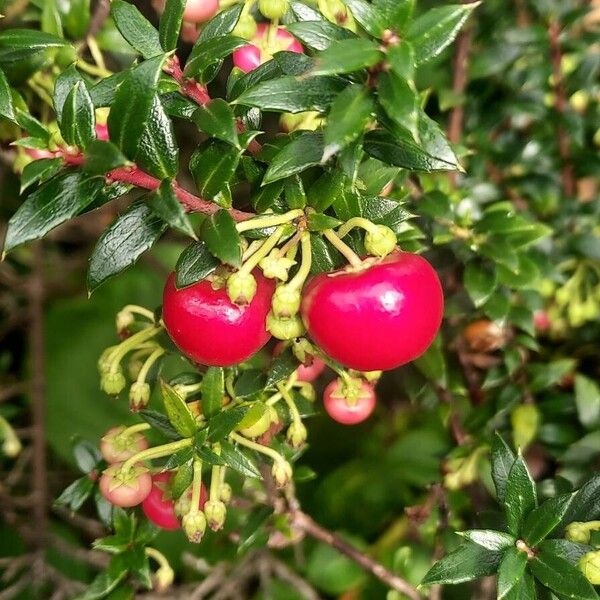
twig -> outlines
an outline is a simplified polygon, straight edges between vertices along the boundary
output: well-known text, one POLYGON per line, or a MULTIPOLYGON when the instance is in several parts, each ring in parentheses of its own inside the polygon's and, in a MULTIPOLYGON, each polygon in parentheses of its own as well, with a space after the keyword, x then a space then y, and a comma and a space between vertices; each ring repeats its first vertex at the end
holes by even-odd
POLYGON ((44 330, 44 300, 43 255, 42 242, 36 242, 33 246, 33 265, 30 282, 30 321, 31 385, 32 423, 34 429, 33 442, 33 457, 32 461, 34 498, 33 515, 36 525, 36 537, 38 556, 34 565, 34 570, 43 568, 47 529, 47 515, 48 489, 46 476, 45 403, 45 353, 44 330))
POLYGON ((351 545, 337 535, 319 525, 308 515, 299 509, 291 512, 292 524, 302 530, 315 539, 332 547, 352 560, 365 570, 373 575, 389 587, 404 594, 412 600, 422 600, 419 592, 405 580, 390 571, 385 567, 351 545))
POLYGON ((110 0, 98 0, 88 28, 82 48, 87 48, 87 39, 91 37, 95 37, 101 30, 110 13, 110 0))
POLYGON ((307 600, 320 600, 319 594, 314 590, 310 584, 291 569, 282 561, 271 555, 271 567, 274 575, 284 582, 288 583, 302 596, 307 600))
POLYGON ((571 197, 575 194, 575 181, 573 167, 571 160, 571 143, 569 135, 562 121, 564 115, 567 111, 567 103, 566 94, 562 72, 562 52, 560 46, 560 23, 554 18, 549 21, 548 30, 552 66, 553 70, 554 88, 556 99, 556 108, 560 115, 560 119, 556 129, 557 141, 560 159, 562 164, 561 169, 561 177, 563 190, 566 196, 571 197))

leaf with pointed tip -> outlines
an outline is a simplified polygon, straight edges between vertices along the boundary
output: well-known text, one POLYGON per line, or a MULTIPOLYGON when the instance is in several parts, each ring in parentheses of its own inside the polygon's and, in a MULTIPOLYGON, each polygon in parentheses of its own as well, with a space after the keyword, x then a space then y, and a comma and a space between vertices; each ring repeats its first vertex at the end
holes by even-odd
POLYGON ((134 5, 123 0, 112 0, 111 7, 111 14, 118 29, 121 34, 130 45, 146 59, 152 58, 163 53, 158 31, 152 25, 141 13, 134 5))
POLYGON ((594 475, 585 483, 581 487, 576 493, 563 519, 562 524, 565 525, 574 521, 588 521, 600 518, 600 475, 594 475))
POLYGON ((185 66, 184 73, 187 77, 194 78, 203 83, 203 74, 207 68, 220 61, 237 49, 249 43, 243 39, 229 34, 205 40, 199 39, 194 46, 185 66))
POLYGON ((77 81, 71 90, 64 103, 60 125, 61 132, 64 139, 68 144, 77 146, 81 149, 85 149, 90 142, 95 139, 96 135, 95 130, 95 118, 94 107, 88 91, 85 85, 82 81, 77 81))
POLYGON ((13 100, 9 84, 3 71, 0 70, 0 116, 5 118, 15 123, 16 123, 16 118, 13 104, 13 100))
POLYGON ((183 20, 183 15, 186 4, 186 0, 166 0, 164 10, 159 23, 159 40, 163 50, 166 52, 176 49, 180 31, 183 20))
POLYGON ((333 75, 351 73, 366 68, 370 67, 382 61, 384 56, 380 49, 378 44, 374 41, 361 38, 342 40, 331 46, 317 55, 315 67, 312 73, 315 76, 333 75))
POLYGON ((25 166, 20 178, 21 184, 20 192, 22 193, 31 186, 37 183, 42 183, 57 174, 64 163, 61 158, 47 158, 33 161, 25 166))
POLYGON ((167 228, 166 224, 154 214, 152 210, 143 202, 134 204, 124 213, 104 232, 98 241, 91 255, 88 269, 87 284, 90 294, 107 280, 135 263, 141 254, 153 246, 167 228))
POLYGON ((450 45, 475 7, 479 5, 479 2, 442 6, 431 9, 413 21, 407 31, 406 36, 414 47, 416 64, 419 65, 439 55, 446 47, 450 45))
POLYGON ((210 136, 215 137, 221 140, 239 148, 239 142, 235 116, 232 109, 224 99, 217 98, 205 105, 198 108, 192 117, 195 124, 205 133, 210 136))
POLYGON ((537 505, 537 496, 535 483, 532 478, 525 462, 522 456, 518 455, 509 473, 505 491, 504 506, 509 531, 515 535, 520 535, 525 518, 537 505))
POLYGON ((211 253, 222 261, 235 267, 241 266, 241 240, 234 221, 230 214, 225 210, 220 210, 207 218, 202 225, 201 236, 211 253))
POLYGON ((48 181, 30 195, 9 220, 4 246, 4 252, 8 252, 19 245, 32 240, 41 238, 54 228, 84 211, 88 206, 92 204, 103 186, 103 181, 98 178, 93 178, 79 171, 69 171, 48 181))
POLYGON ((320 20, 318 21, 301 21, 287 25, 287 30, 305 45, 315 50, 325 50, 339 41, 358 38, 355 34, 347 29, 334 24, 326 20, 320 20))
POLYGON ((148 197, 148 204, 155 214, 161 218, 166 223, 172 227, 193 238, 197 238, 189 219, 177 197, 174 190, 172 181, 167 179, 163 181, 158 189, 148 197))
POLYGON ((210 418, 220 412, 223 405, 223 399, 225 394, 224 385, 224 370, 220 367, 209 367, 202 380, 201 386, 202 404, 203 412, 206 418, 210 418))
POLYGON ((494 292, 497 286, 497 278, 495 269, 491 271, 473 262, 469 262, 465 268, 463 276, 464 285, 474 305, 479 308, 485 304, 490 298, 494 292))
POLYGON ((568 510, 575 494, 564 494, 547 500, 538 508, 529 513, 523 525, 521 535, 525 542, 531 547, 535 547, 553 531, 559 524, 568 510))
POLYGON ((504 501, 509 473, 516 459, 516 456, 501 436, 496 432, 492 444, 491 455, 492 478, 493 478, 499 503, 504 501))
POLYGON ((195 434, 197 427, 193 416, 186 404, 185 400, 170 386, 161 379, 161 391, 166 412, 172 425, 178 433, 184 437, 191 437, 195 434))
POLYGON ((387 26, 384 15, 373 6, 364 0, 345 0, 346 5, 349 7, 355 19, 368 33, 377 38, 379 38, 387 26))
POLYGON ((101 140, 93 140, 87 147, 85 153, 85 161, 83 167, 86 172, 95 175, 103 175, 114 169, 126 165, 128 161, 118 148, 112 142, 101 140))
POLYGON ((412 83, 400 77, 392 71, 380 73, 377 88, 379 101, 390 118, 400 126, 408 130, 413 138, 418 142, 419 140, 419 121, 420 117, 419 108, 419 96, 412 83))
POLYGON ((253 461, 246 456, 243 452, 226 440, 221 440, 221 456, 226 462, 229 467, 245 476, 255 478, 261 478, 260 472, 253 461))
POLYGON ((214 199, 226 188, 233 177, 238 166, 240 158, 240 152, 237 148, 219 140, 209 140, 193 153, 190 162, 189 167, 200 195, 207 198, 214 199))
POLYGON ((398 33, 403 32, 404 28, 411 18, 414 10, 415 0, 375 0, 374 5, 374 10, 379 14, 381 19, 386 25, 386 27, 398 33))
POLYGON ((199 241, 193 243, 184 250, 177 261, 176 270, 176 286, 178 289, 192 285, 205 278, 213 272, 220 264, 219 260, 212 255, 204 242, 199 241))
POLYGON ((504 550, 515 545, 516 539, 514 536, 500 531, 492 530, 468 530, 461 533, 460 535, 471 542, 472 542, 489 550, 496 551, 504 550))
POLYGON ((374 103, 371 95, 365 87, 360 85, 350 85, 332 103, 324 133, 324 139, 325 147, 322 161, 325 162, 332 156, 361 136, 370 120, 374 109, 374 103))
POLYGON ((286 145, 273 159, 263 179, 264 184, 273 182, 300 173, 311 166, 318 165, 321 161, 324 149, 323 134, 316 132, 305 132, 286 145))
POLYGON ((513 544, 513 547, 507 550, 498 569, 497 594, 498 600, 502 600, 506 598, 515 597, 516 590, 518 590, 526 572, 527 562, 527 553, 518 550, 513 544))
POLYGON ((233 31, 239 20, 245 4, 241 3, 222 10, 202 27, 202 32, 200 33, 199 42, 204 42, 210 39, 220 37, 229 34, 233 31))

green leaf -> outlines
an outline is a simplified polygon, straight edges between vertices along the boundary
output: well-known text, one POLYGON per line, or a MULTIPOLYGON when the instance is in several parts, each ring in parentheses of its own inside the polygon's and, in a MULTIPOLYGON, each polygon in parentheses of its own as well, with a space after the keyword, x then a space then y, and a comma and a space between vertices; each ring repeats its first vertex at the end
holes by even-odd
POLYGON ((224 383, 224 370, 220 367, 209 367, 204 376, 201 384, 202 406, 204 415, 208 418, 212 417, 221 411, 223 404, 223 399, 225 394, 224 383))
POLYGON ((85 85, 82 81, 77 81, 66 99, 62 113, 62 118, 60 124, 61 132, 64 139, 68 144, 77 146, 84 150, 90 142, 95 139, 96 135, 95 130, 95 120, 94 107, 88 91, 85 85))
POLYGON ((378 44, 374 41, 362 38, 341 40, 318 54, 315 67, 311 74, 317 76, 351 73, 366 68, 370 67, 382 61, 384 56, 380 49, 378 44))
POLYGON ((222 440, 220 443, 221 447, 221 457, 226 461, 228 466, 238 472, 247 477, 257 478, 261 477, 260 473, 254 462, 247 457, 247 456, 226 440, 222 440))
POLYGON ((54 502, 55 505, 68 507, 72 511, 78 511, 86 500, 91 494, 94 489, 94 483, 90 477, 86 475, 76 480, 65 489, 54 502))
POLYGON ((537 505, 537 498, 535 482, 533 481, 523 457, 519 454, 510 470, 506 486, 506 491, 504 501, 504 507, 509 531, 515 535, 519 535, 526 517, 537 505))
POLYGON ((246 90, 233 103, 253 106, 265 110, 294 113, 309 111, 325 112, 333 101, 347 84, 342 79, 335 77, 306 77, 298 78, 291 76, 286 76, 262 82, 246 90))
POLYGON ((316 132, 305 132, 286 145, 282 150, 275 155, 263 179, 263 183, 270 183, 300 173, 309 167, 320 164, 323 153, 323 134, 316 132))
POLYGON ((307 221, 308 231, 314 232, 323 231, 329 229, 333 229, 341 225, 343 222, 329 215, 321 213, 309 213, 307 221))
POLYGON ((145 409, 138 412, 141 418, 162 434, 169 439, 176 440, 181 437, 173 427, 167 417, 162 413, 152 410, 145 409))
POLYGON ((48 181, 30 195, 9 220, 4 246, 4 253, 8 252, 17 246, 28 241, 41 238, 54 228, 80 213, 93 202, 103 186, 103 181, 96 178, 91 178, 81 172, 74 172, 70 171, 58 176, 48 181))
POLYGON ((315 50, 325 50, 336 43, 340 41, 351 39, 356 39, 356 35, 347 29, 334 24, 326 20, 312 21, 300 21, 295 23, 291 23, 286 26, 288 31, 305 45, 315 50))
POLYGON ((383 32, 389 25, 385 20, 386 15, 375 9, 375 7, 364 0, 345 0, 346 4, 351 11, 355 19, 368 33, 377 38, 379 38, 383 32))
POLYGON ((162 379, 160 383, 162 397, 167 415, 171 423, 177 432, 184 437, 191 437, 195 434, 197 427, 194 418, 186 404, 185 400, 170 386, 165 382, 162 379))
MULTIPOLYGON (((210 419, 208 429, 208 440, 211 442, 219 442, 225 438, 235 429, 241 424, 250 408, 250 405, 244 405, 224 409, 210 419)), ((222 395, 221 402, 222 404, 222 395)))
POLYGON ((42 31, 47 32, 62 37, 63 35, 61 17, 56 5, 56 0, 44 0, 40 22, 42 31))
POLYGON ((563 524, 567 524, 574 521, 588 521, 600 518, 600 476, 594 475, 577 491, 567 511, 563 520, 563 524))
POLYGON ((541 550, 558 556, 566 560, 570 563, 575 565, 580 560, 582 556, 589 552, 594 550, 594 547, 590 545, 576 543, 565 539, 546 539, 540 543, 539 548, 541 550))
POLYGON ((439 55, 454 39, 473 9, 480 4, 476 2, 458 5, 450 5, 433 8, 414 20, 407 31, 406 37, 414 47, 416 64, 419 65, 439 55))
POLYGON ((414 80, 415 66, 414 50, 411 44, 404 39, 399 45, 392 46, 388 48, 387 57, 387 63, 389 64, 391 71, 400 77, 406 80, 414 80))
POLYGON ((298 368, 298 361, 294 356, 292 352, 289 348, 287 348, 275 357, 271 364, 267 378, 266 387, 272 387, 286 379, 298 368))
POLYGON ((344 194, 346 183, 346 176, 341 170, 338 169, 322 175, 307 191, 307 204, 319 212, 323 212, 339 199, 344 194))
POLYGON ((457 584, 490 575, 495 573, 503 557, 503 552, 489 551, 478 545, 470 543, 465 543, 433 565, 422 581, 420 585, 445 584, 457 584))
POLYGON ((265 185, 259 189, 257 193, 251 195, 251 202, 252 206, 257 213, 261 213, 273 208, 283 192, 284 186, 284 182, 280 180, 279 181, 265 185))
POLYGON ((159 55, 163 54, 163 50, 158 32, 152 25, 140 12, 134 5, 123 0, 112 0, 111 7, 111 14, 120 33, 131 46, 145 58, 149 59, 159 55))
POLYGON ((374 107, 374 103, 371 95, 365 87, 360 85, 351 85, 346 88, 332 103, 324 133, 324 139, 325 147, 322 161, 325 162, 332 156, 361 136, 372 117, 374 107))
POLYGON ((178 289, 192 285, 206 278, 218 267, 220 263, 209 251, 205 243, 201 241, 191 244, 183 251, 178 260, 176 267, 176 286, 178 289))
POLYGON ((162 467, 161 471, 168 471, 173 470, 184 464, 185 464, 192 460, 194 454, 194 450, 192 447, 188 447, 181 450, 171 455, 166 462, 162 467))
POLYGON ((126 158, 119 149, 112 142, 101 140, 93 140, 87 146, 85 152, 85 162, 83 167, 85 171, 93 175, 103 175, 116 168, 126 165, 128 162, 126 158))
POLYGON ((211 253, 225 263, 238 268, 241 264, 241 240, 236 228, 234 220, 226 210, 220 210, 206 219, 203 223, 201 233, 201 237, 206 244, 211 253))
POLYGON ((325 241, 321 235, 311 235, 312 261, 311 272, 313 274, 332 271, 339 267, 343 262, 341 255, 329 244, 325 241))
POLYGON ((466 266, 463 277, 465 287, 474 305, 478 308, 485 304, 495 291, 497 285, 496 270, 490 271, 479 265, 474 262, 470 262, 466 266))
POLYGON ((529 567, 536 578, 545 586, 554 592, 565 596, 573 600, 596 600, 598 596, 592 585, 585 577, 581 571, 564 559, 551 553, 546 551, 542 551, 533 558, 529 563, 529 567))
POLYGON ((233 177, 238 166, 240 158, 240 151, 229 144, 218 140, 210 140, 204 144, 192 155, 189 167, 199 192, 202 197, 213 199, 225 189, 233 177))
POLYGON ((574 494, 564 494, 547 500, 538 508, 532 511, 525 520, 521 533, 523 540, 531 547, 535 547, 553 531, 559 525, 567 511, 574 497, 574 494))
POLYGON ((22 193, 27 189, 37 183, 42 183, 57 174, 60 169, 64 164, 62 158, 48 158, 46 159, 39 159, 27 164, 24 168, 20 178, 21 186, 20 192, 22 193))
POLYGON ((244 6, 243 4, 237 4, 221 11, 207 23, 203 25, 202 31, 199 38, 199 42, 204 42, 210 39, 220 37, 231 33, 234 29, 238 22, 244 6))
POLYGON ((91 293, 107 280, 135 263, 141 254, 153 246, 167 228, 166 224, 154 214, 152 210, 144 203, 135 203, 124 213, 102 234, 95 247, 90 258, 87 280, 88 291, 91 293))
POLYGON ((128 573, 128 569, 122 555, 117 555, 112 558, 108 568, 103 571, 95 578, 82 595, 78 596, 75 600, 97 600, 105 597, 119 585, 124 579, 128 573))
POLYGON ((519 597, 514 595, 524 577, 527 565, 527 553, 518 550, 514 546, 507 550, 503 558, 498 571, 497 594, 498 600, 502 600, 508 597, 519 597))
POLYGON ((261 539, 265 534, 266 530, 265 523, 269 520, 273 513, 273 507, 259 507, 251 512, 240 533, 240 537, 238 543, 238 554, 242 554, 252 547, 257 542, 262 541, 261 539))
POLYGON ((516 542, 516 538, 509 534, 500 531, 490 530, 470 530, 460 533, 460 535, 471 542, 476 544, 488 550, 495 551, 501 551, 514 546, 516 542))
POLYGON ((500 435, 496 433, 492 442, 491 453, 491 458, 492 476, 496 489, 497 497, 499 502, 503 503, 505 498, 507 483, 510 471, 515 462, 516 457, 510 448, 500 435))
POLYGON ((198 108, 192 118, 194 122, 203 132, 210 136, 215 137, 221 140, 239 148, 239 143, 235 116, 232 109, 227 102, 219 98, 217 98, 205 105, 198 108))
POLYGON ((230 35, 224 35, 206 40, 199 39, 192 50, 184 69, 185 77, 196 78, 199 82, 204 83, 203 77, 203 73, 207 68, 228 56, 236 49, 248 44, 244 39, 230 35))
POLYGON ((155 106, 157 87, 165 56, 158 56, 142 63, 131 70, 116 92, 108 119, 109 132, 111 141, 117 145, 129 159, 135 160, 140 150, 140 144, 146 129, 146 122, 153 119, 152 111, 155 106))
POLYGON ((164 10, 159 23, 159 39, 162 49, 166 52, 176 49, 182 22, 183 22, 183 15, 186 3, 186 0, 166 0, 164 10))
POLYGON ((586 429, 592 429, 597 427, 600 423, 600 387, 592 380, 578 373, 575 378, 575 399, 577 410, 579 420, 586 429))
POLYGON ((148 197, 148 205, 156 215, 160 217, 163 221, 172 227, 193 238, 197 238, 189 219, 177 197, 171 180, 165 179, 157 190, 148 197))
POLYGON ((415 0, 375 0, 374 5, 375 11, 380 15, 379 20, 384 23, 390 29, 396 32, 402 32, 412 16, 414 10, 415 0))
POLYGON ((379 101, 390 118, 398 125, 407 129, 415 140, 419 142, 419 121, 420 117, 419 108, 419 96, 412 83, 400 77, 392 71, 384 72, 379 75, 377 88, 379 101))
POLYGON ((293 175, 285 181, 284 192, 285 199, 290 209, 300 209, 306 207, 306 194, 302 180, 299 175, 293 175))
POLYGON ((69 41, 56 35, 32 29, 18 28, 20 29, 7 29, 0 32, 0 63, 21 60, 45 50, 70 46, 69 41))
POLYGON ((266 386, 266 377, 262 370, 258 369, 249 369, 243 371, 237 379, 236 379, 234 387, 235 397, 241 399, 251 399, 261 394, 266 386))
POLYGON ((504 600, 536 600, 536 588, 535 581, 531 574, 526 570, 521 577, 504 597, 504 600))
POLYGON ((0 116, 5 118, 15 123, 16 123, 16 116, 14 111, 13 100, 9 84, 3 71, 0 70, 0 116))
POLYGON ((173 498, 176 500, 180 498, 183 494, 191 486, 193 479, 193 460, 180 465, 172 481, 171 493, 173 498))

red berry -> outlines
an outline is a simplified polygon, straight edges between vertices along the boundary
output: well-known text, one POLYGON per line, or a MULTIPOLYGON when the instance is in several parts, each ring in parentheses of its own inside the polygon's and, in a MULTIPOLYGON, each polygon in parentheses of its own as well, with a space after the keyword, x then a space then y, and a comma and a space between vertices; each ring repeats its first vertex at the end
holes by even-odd
POLYGON ((301 312, 310 336, 328 355, 347 367, 362 371, 390 370, 414 360, 428 348, 438 332, 443 315, 443 293, 437 274, 429 263, 419 255, 397 251, 363 269, 348 268, 315 276, 305 288, 301 312))
POLYGON ((545 310, 539 310, 535 312, 533 317, 535 329, 542 333, 547 331, 551 327, 552 323, 550 318, 548 314, 545 310))
POLYGON ((132 434, 123 435, 126 426, 118 426, 108 430, 101 439, 100 446, 101 453, 104 459, 109 463, 123 462, 148 447, 148 443, 145 437, 141 433, 137 432, 132 434))
POLYGON ((109 136, 108 127, 106 124, 105 124, 100 123, 96 124, 96 135, 97 139, 104 141, 108 141, 109 140, 109 136))
POLYGON ((324 389, 324 405, 327 412, 333 420, 345 425, 354 425, 360 423, 368 418, 372 413, 375 407, 376 397, 373 387, 368 383, 362 380, 357 382, 357 389, 352 390, 348 390, 341 379, 335 379, 324 389))
MULTIPOLYGON (((311 383, 315 380, 322 374, 326 367, 326 365, 322 360, 315 356, 313 356, 309 362, 311 364, 301 364, 296 371, 297 380, 301 382, 306 382, 311 383)), ((274 357, 278 356, 285 348, 285 344, 282 341, 275 346, 273 354, 274 357)))
POLYGON ((186 288, 177 290, 175 286, 175 277, 172 273, 166 282, 163 299, 163 319, 167 330, 173 341, 184 354, 197 363, 214 366, 229 366, 242 362, 250 357, 266 344, 271 337, 266 328, 266 319, 271 307, 271 299, 274 293, 275 283, 265 278, 259 270, 255 270, 253 274, 257 283, 257 292, 249 304, 242 306, 232 303, 228 297, 226 288, 213 289, 211 281, 204 280, 186 288))
POLYGON ((185 21, 196 23, 204 22, 212 18, 219 11, 219 0, 187 0, 183 15, 184 22, 185 21))
POLYGON ((100 492, 111 504, 125 508, 132 507, 139 504, 147 497, 151 490, 152 486, 152 478, 147 469, 141 465, 135 465, 125 473, 122 469, 122 463, 115 463, 105 470, 100 478, 99 485, 100 492))
POLYGON ((275 39, 274 47, 266 47, 269 27, 265 22, 258 25, 256 36, 252 39, 253 43, 242 47, 233 52, 233 61, 234 65, 246 73, 252 71, 265 62, 271 59, 273 54, 279 51, 287 51, 299 53, 303 53, 302 45, 284 28, 279 27, 275 39))

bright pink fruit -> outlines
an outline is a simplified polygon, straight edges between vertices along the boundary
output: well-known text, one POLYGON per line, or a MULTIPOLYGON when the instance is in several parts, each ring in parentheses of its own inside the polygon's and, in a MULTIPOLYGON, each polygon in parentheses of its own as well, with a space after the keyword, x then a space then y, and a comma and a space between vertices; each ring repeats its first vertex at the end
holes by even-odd
POLYGON ((533 317, 535 329, 542 333, 548 330, 552 323, 550 318, 548 314, 545 310, 539 310, 535 312, 533 317))
POLYGON ((108 127, 106 124, 105 124, 100 123, 96 124, 96 135, 97 139, 104 141, 108 141, 109 140, 109 136, 108 127))
POLYGON ((299 53, 303 53, 302 45, 284 28, 279 27, 272 47, 267 47, 269 25, 262 23, 258 25, 256 36, 252 39, 253 43, 242 47, 233 52, 233 61, 234 65, 246 73, 252 71, 265 62, 271 59, 273 54, 279 51, 287 51, 299 53))
POLYGON ((443 315, 443 293, 437 274, 429 263, 421 256, 397 250, 382 260, 360 270, 348 268, 315 276, 305 287, 301 311, 304 322, 312 339, 331 357, 347 367, 362 371, 390 370, 414 360, 428 348, 438 332, 443 315))
MULTIPOLYGON (((310 364, 301 364, 296 371, 297 380, 301 382, 306 382, 311 383, 320 376, 327 366, 322 360, 315 356, 311 359, 310 364)), ((278 356, 285 348, 285 342, 280 342, 275 346, 273 354, 274 357, 278 356)))
POLYGON ((368 418, 372 413, 375 407, 376 401, 376 396, 373 387, 368 383, 364 381, 360 381, 360 389, 354 393, 357 395, 351 401, 347 398, 343 383, 341 379, 335 379, 324 389, 324 405, 327 412, 333 420, 345 425, 354 425, 360 423, 368 418))
POLYGON ((258 269, 253 274, 257 283, 257 292, 249 304, 242 306, 232 303, 228 297, 225 287, 214 290, 211 281, 204 280, 181 290, 176 290, 174 273, 170 275, 165 286, 163 298, 163 318, 167 331, 178 348, 193 361, 201 364, 213 366, 229 366, 242 362, 250 357, 266 344, 271 337, 266 328, 266 319, 271 307, 271 301, 275 286, 274 281, 264 277, 258 269))
POLYGON ((139 504, 147 497, 151 490, 152 486, 152 478, 147 470, 141 466, 133 466, 125 476, 121 471, 122 463, 115 463, 105 470, 100 478, 99 485, 100 492, 111 504, 125 508, 133 507, 139 504))
POLYGON ((143 434, 136 432, 132 434, 123 435, 126 426, 117 426, 108 430, 101 439, 100 446, 101 453, 104 459, 109 463, 123 462, 148 447, 148 443, 143 434))
POLYGON ((185 21, 196 23, 204 22, 212 18, 219 11, 219 0, 187 0, 183 15, 184 22, 185 21))

